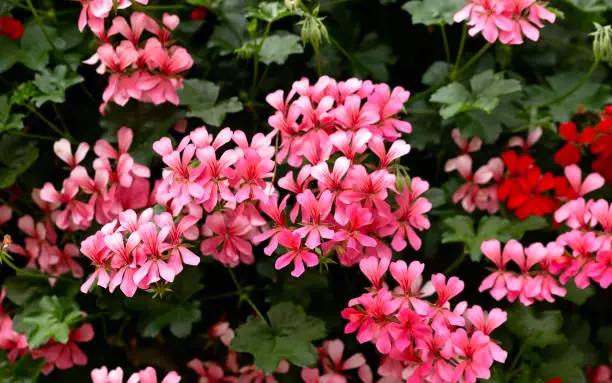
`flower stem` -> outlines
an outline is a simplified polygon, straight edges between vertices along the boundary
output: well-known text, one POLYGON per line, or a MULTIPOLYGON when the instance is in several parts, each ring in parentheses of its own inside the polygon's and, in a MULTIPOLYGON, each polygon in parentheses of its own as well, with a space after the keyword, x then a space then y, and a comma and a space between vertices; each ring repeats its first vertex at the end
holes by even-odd
POLYGON ((67 281, 71 282, 75 281, 75 279, 59 276, 55 276, 44 274, 37 272, 33 272, 25 271, 21 268, 17 267, 12 261, 10 256, 7 257, 8 254, 4 253, 6 255, 1 258, 1 263, 6 263, 9 267, 15 271, 17 275, 21 276, 25 276, 38 278, 49 279, 53 278, 54 279, 67 281))
POLYGON ((463 53, 467 37, 467 33, 468 29, 467 24, 463 24, 462 36, 460 42, 459 48, 453 69, 451 74, 451 78, 455 76, 455 73, 458 69, 461 62, 461 60, 463 53))
POLYGON ((240 299, 246 301, 256 314, 269 326, 271 326, 266 318, 257 307, 246 292, 244 290, 238 281, 232 269, 229 266, 227 269, 232 279, 232 280, 236 287, 240 297, 240 299))
POLYGON ((443 275, 447 275, 452 272, 461 264, 462 264, 465 259, 467 255, 467 251, 464 250, 460 256, 456 258, 454 262, 443 271, 443 275))
POLYGON ((15 135, 27 137, 37 139, 51 141, 56 141, 56 138, 51 137, 47 136, 29 133, 27 133, 19 131, 11 131, 9 132, 11 135, 15 135))
POLYGON ((75 141, 73 139, 67 131, 62 131, 58 126, 54 124, 38 111, 36 108, 29 104, 24 104, 27 109, 34 114, 41 120, 46 123, 49 127, 61 136, 66 138, 71 141, 75 141))
POLYGON ((560 96, 542 105, 537 107, 540 108, 547 107, 560 102, 564 100, 571 95, 576 91, 582 87, 590 78, 593 74, 597 68, 599 64, 599 60, 595 59, 593 62, 587 74, 583 77, 579 83, 567 92, 560 96))
POLYGON ((458 70, 453 72, 450 77, 451 80, 454 81, 458 78, 457 77, 468 69, 474 64, 478 61, 478 60, 492 45, 491 43, 487 43, 462 67, 458 70))
POLYGON ((48 42, 52 48, 53 50, 57 50, 57 48, 53 42, 44 25, 41 19, 38 14, 38 13, 31 0, 26 0, 29 8, 37 23, 40 27, 43 34, 45 38, 48 42))
POLYGON ((251 99, 255 99, 256 95, 258 81, 259 69, 259 56, 264 43, 267 38, 271 28, 273 22, 268 22, 265 29, 260 42, 256 45, 255 50, 253 56, 254 61, 252 86, 251 87, 251 99))
POLYGON ((449 65, 451 61, 451 57, 448 39, 446 32, 444 23, 440 23, 440 30, 443 42, 445 52, 446 60, 446 61, 449 65))

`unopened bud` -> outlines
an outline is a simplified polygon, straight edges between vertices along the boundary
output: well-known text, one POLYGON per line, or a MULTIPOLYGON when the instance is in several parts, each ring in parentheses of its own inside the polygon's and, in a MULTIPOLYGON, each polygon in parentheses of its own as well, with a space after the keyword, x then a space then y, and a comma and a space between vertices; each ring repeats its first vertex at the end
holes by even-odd
POLYGON ((596 29, 594 33, 589 34, 594 37, 593 44, 593 52, 596 60, 606 62, 609 64, 612 64, 612 26, 609 25, 603 26, 597 23, 594 23, 596 29))
POLYGON ((296 9, 300 4, 300 0, 285 0, 285 6, 289 9, 296 9))
POLYGON ((315 15, 308 14, 300 23, 302 26, 301 34, 302 40, 304 44, 311 44, 314 50, 317 51, 322 41, 322 40, 329 41, 329 35, 326 27, 323 22, 324 18, 316 17, 316 13, 314 11, 315 15))

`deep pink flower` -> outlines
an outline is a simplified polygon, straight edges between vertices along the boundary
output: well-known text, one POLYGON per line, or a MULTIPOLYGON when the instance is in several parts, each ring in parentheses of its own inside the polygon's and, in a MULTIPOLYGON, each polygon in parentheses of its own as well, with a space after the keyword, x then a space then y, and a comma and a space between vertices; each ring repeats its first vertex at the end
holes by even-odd
POLYGON ((94 336, 94 330, 92 324, 85 324, 77 329, 70 332, 69 339, 66 344, 56 342, 52 339, 47 343, 39 348, 31 351, 33 359, 46 358, 44 367, 43 365, 42 373, 47 376, 56 367, 62 370, 69 369, 75 365, 82 366, 87 365, 87 357, 76 343, 88 342, 92 340, 94 336))
POLYGON ((264 191, 266 187, 265 180, 272 177, 275 164, 271 159, 261 157, 256 151, 247 151, 243 157, 237 159, 235 165, 236 173, 240 180, 238 190, 235 194, 235 198, 237 202, 242 202, 250 198, 256 198, 261 201, 266 201, 268 197, 264 191))
POLYGON ((364 152, 367 148, 368 142, 372 136, 372 133, 366 129, 360 129, 354 132, 352 131, 337 131, 330 136, 329 135, 329 140, 335 149, 339 151, 347 158, 352 161, 355 159, 356 155, 364 152))
POLYGON ((80 250, 86 257, 90 259, 95 269, 94 273, 90 275, 86 282, 82 284, 80 292, 87 293, 96 279, 97 279, 97 285, 106 289, 110 281, 110 277, 107 270, 109 259, 109 250, 105 243, 105 234, 99 232, 89 237, 82 242, 80 250))
POLYGON ((463 359, 459 363, 455 368, 455 380, 463 379, 466 383, 474 383, 479 379, 490 379, 490 368, 493 362, 492 358, 489 352, 489 348, 490 338, 479 331, 474 332, 470 337, 462 328, 451 334, 451 339, 454 351, 463 359))
POLYGON ((302 238, 306 238, 305 244, 309 249, 314 249, 321 245, 321 238, 331 240, 334 236, 334 232, 329 227, 327 223, 332 208, 333 196, 330 191, 327 190, 320 194, 319 198, 316 198, 310 190, 306 190, 297 196, 297 201, 301 208, 301 215, 302 217, 301 226, 293 231, 298 234, 302 238))
POLYGON ((251 236, 251 227, 247 219, 241 216, 236 216, 230 217, 223 213, 215 212, 207 217, 205 225, 202 228, 202 234, 208 238, 202 241, 200 249, 204 255, 211 255, 218 261, 231 267, 236 267, 240 262, 250 264, 254 262, 254 257, 252 251, 252 247, 248 240, 251 236))
POLYGON ((367 128, 377 123, 380 119, 379 110, 380 110, 379 106, 372 102, 366 102, 362 107, 361 102, 361 98, 357 95, 352 95, 345 98, 344 105, 340 105, 331 112, 339 124, 346 129, 353 130, 357 130, 363 128, 367 128))
POLYGON ((376 290, 380 290, 383 286, 384 281, 384 277, 389 267, 390 262, 390 258, 383 258, 379 259, 375 257, 369 257, 362 259, 359 263, 359 267, 362 272, 368 279, 376 290))
POLYGON ((279 270, 285 267, 290 263, 293 262, 294 268, 291 275, 297 278, 305 272, 304 263, 309 267, 313 267, 319 264, 319 260, 317 255, 309 251, 309 249, 302 247, 300 234, 286 230, 278 235, 279 244, 286 248, 289 251, 278 258, 275 263, 275 268, 279 270))
POLYGON ((421 231, 430 227, 430 221, 423 215, 431 210, 432 205, 422 194, 429 189, 429 184, 417 176, 410 181, 409 187, 405 187, 400 193, 396 194, 395 198, 398 208, 394 213, 395 217, 395 221, 390 223, 379 230, 379 235, 384 237, 394 235, 391 245, 395 251, 403 251, 409 242, 411 247, 416 250, 420 249, 422 242, 414 230, 421 231), (408 243, 404 240, 408 238, 408 243))

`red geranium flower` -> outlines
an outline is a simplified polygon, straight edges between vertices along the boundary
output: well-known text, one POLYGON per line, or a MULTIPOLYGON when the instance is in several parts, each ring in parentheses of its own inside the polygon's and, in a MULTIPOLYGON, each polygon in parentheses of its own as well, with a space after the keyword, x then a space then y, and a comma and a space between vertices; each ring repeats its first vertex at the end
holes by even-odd
POLYGON ((556 378, 550 379, 546 382, 548 383, 563 383, 562 379, 558 377, 554 377, 556 378))
POLYGON ((206 15, 207 15, 208 11, 207 7, 203 6, 198 6, 191 11, 190 15, 190 19, 193 20, 201 20, 205 19, 206 15))
POLYGON ((595 137, 595 129, 591 127, 585 128, 582 132, 578 133, 576 124, 571 121, 561 124, 559 127, 559 134, 568 142, 560 149, 557 152, 554 156, 554 161, 558 164, 564 167, 579 162, 581 157, 580 150, 580 145, 583 145, 592 143, 595 137))
POLYGON ((535 163, 535 159, 527 154, 519 156, 515 151, 507 151, 501 154, 501 157, 508 172, 506 176, 502 181, 498 189, 498 197, 501 202, 505 202, 509 196, 519 189, 517 178, 524 176, 529 168, 533 167, 535 163))
POLYGON ((2 16, 0 19, 0 35, 4 35, 13 40, 21 38, 24 32, 24 28, 23 24, 19 21, 9 16, 2 16))
POLYGON ((598 173, 602 174, 608 184, 612 184, 612 165, 612 117, 601 121, 595 129, 596 137, 591 146, 591 152, 598 156, 592 163, 592 169, 598 173))
POLYGON ((551 173, 541 174, 541 169, 535 166, 527 170, 526 175, 515 180, 517 187, 510 190, 508 197, 507 208, 515 210, 516 217, 522 220, 531 215, 542 216, 546 214, 550 214, 556 209, 557 205, 554 199, 542 194, 555 188, 555 178, 551 173))

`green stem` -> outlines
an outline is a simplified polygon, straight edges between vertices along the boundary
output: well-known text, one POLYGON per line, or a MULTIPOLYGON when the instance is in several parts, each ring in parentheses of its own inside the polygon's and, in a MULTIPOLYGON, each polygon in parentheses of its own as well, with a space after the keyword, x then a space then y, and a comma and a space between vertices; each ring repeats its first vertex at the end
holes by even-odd
POLYGON ((465 44, 467 37, 468 28, 467 24, 464 23, 462 32, 462 36, 460 42, 459 48, 453 69, 451 73, 451 77, 454 77, 456 72, 458 69, 461 62, 462 57, 464 50, 465 44))
POLYGON ((440 29, 442 37, 445 53, 447 63, 450 64, 451 60, 451 56, 450 51, 449 44, 446 32, 444 23, 440 23, 440 29))
POLYGON ((447 275, 455 270, 465 259, 467 255, 467 251, 463 251, 461 255, 455 259, 455 260, 450 266, 446 268, 443 272, 444 275, 447 275))
POLYGON ((518 363, 522 355, 527 348, 527 344, 525 343, 523 343, 519 349, 519 350, 515 357, 514 358, 512 363, 509 369, 510 373, 511 374, 512 374, 518 363))
POLYGON ((590 78, 593 74, 597 68, 600 60, 595 59, 589 70, 579 83, 570 90, 557 98, 542 105, 538 106, 538 108, 547 107, 560 102, 564 100, 571 95, 585 84, 590 78))
POLYGON ((492 45, 491 43, 487 43, 462 67, 457 71, 452 74, 451 74, 450 78, 453 82, 456 78, 468 69, 474 64, 478 61, 478 60, 492 45))
POLYGON ((51 137, 42 135, 27 133, 19 131, 11 131, 9 132, 11 135, 15 135, 38 139, 50 141, 56 141, 56 138, 51 137))
POLYGON ((441 83, 436 85, 432 86, 421 92, 417 93, 410 97, 410 99, 405 103, 407 104, 420 100, 435 92, 438 89, 444 85, 444 83, 441 83))
POLYGON ((245 300, 250 306, 253 310, 266 324, 270 325, 266 318, 260 311, 248 295, 248 294, 244 292, 242 287, 238 281, 232 269, 229 267, 226 269, 228 270, 232 280, 236 287, 241 299, 245 300))
POLYGON ((321 58, 319 48, 315 49, 315 56, 317 72, 318 77, 321 77, 322 72, 321 65, 321 58))
POLYGON ((259 70, 259 55, 265 41, 269 33, 271 28, 272 22, 268 22, 265 29, 260 42, 256 46, 253 56, 254 61, 253 76, 251 90, 251 99, 254 99, 256 95, 256 90, 258 82, 259 70))
POLYGON ((58 127, 49 120, 36 109, 36 108, 29 104, 25 104, 25 106, 31 113, 35 114, 38 118, 44 122, 53 130, 61 136, 73 141, 72 137, 70 135, 67 131, 65 132, 64 132, 58 127))
POLYGON ((55 103, 52 103, 52 106, 57 117, 64 131, 68 131, 68 128, 63 119, 55 103))
POLYGON ((353 57, 344 49, 340 43, 331 36, 329 38, 332 44, 348 59, 351 64, 352 65, 358 68, 365 73, 368 73, 368 70, 359 62, 353 59, 353 57))
POLYGON ((421 108, 423 109, 415 108, 408 108, 405 110, 407 114, 427 115, 438 115, 438 111, 433 109, 429 109, 421 108))
POLYGON ((41 19, 38 14, 38 13, 31 0, 26 0, 29 8, 35 19, 37 23, 40 27, 43 34, 45 38, 53 49, 53 50, 57 50, 57 48, 53 42, 44 25, 41 19))
POLYGON ((268 72, 270 66, 266 66, 257 85, 255 89, 254 94, 256 96, 259 91, 259 90, 263 84, 265 78, 268 72))
POLYGON ((17 275, 24 276, 47 279, 53 278, 54 279, 67 281, 72 282, 76 281, 73 279, 60 276, 55 276, 43 274, 42 273, 25 271, 14 264, 9 257, 2 257, 2 262, 7 264, 9 267, 15 271, 17 275))

